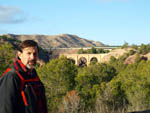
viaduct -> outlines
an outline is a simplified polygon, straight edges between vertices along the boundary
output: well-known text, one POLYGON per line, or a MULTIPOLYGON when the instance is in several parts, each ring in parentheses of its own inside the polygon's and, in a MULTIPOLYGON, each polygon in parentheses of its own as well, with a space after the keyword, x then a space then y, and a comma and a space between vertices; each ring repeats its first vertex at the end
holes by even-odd
MULTIPOLYGON (((102 58, 103 59, 105 59, 104 57, 109 54, 106 53, 102 54, 77 54, 78 50, 81 49, 88 50, 86 49, 91 49, 91 47, 86 47, 84 48, 43 48, 46 50, 50 52, 51 52, 51 50, 53 55, 50 55, 50 58, 55 58, 59 56, 63 56, 62 55, 67 57, 68 59, 72 60, 73 63, 79 66, 84 65, 88 65, 93 61, 99 62, 103 62, 102 58)), ((106 50, 110 50, 118 48, 119 46, 110 46, 106 47, 93 47, 97 49, 100 48, 106 50)))
POLYGON ((108 54, 63 54, 59 55, 62 56, 62 55, 67 57, 69 59, 73 61, 73 63, 79 66, 89 65, 92 61, 98 62, 102 62, 102 59, 108 54))

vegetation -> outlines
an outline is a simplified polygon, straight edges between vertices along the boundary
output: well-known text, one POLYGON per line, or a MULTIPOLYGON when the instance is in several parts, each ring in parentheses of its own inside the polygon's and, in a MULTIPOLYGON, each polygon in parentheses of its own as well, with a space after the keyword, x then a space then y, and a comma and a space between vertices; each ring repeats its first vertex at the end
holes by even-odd
POLYGON ((64 57, 57 59, 51 61, 43 66, 38 68, 38 73, 42 76, 40 76, 45 84, 47 92, 48 104, 50 112, 55 113, 59 112, 64 113, 89 113, 87 112, 96 113, 121 113, 119 112, 125 113, 128 111, 142 110, 149 109, 150 99, 149 95, 150 93, 150 81, 149 77, 150 69, 150 61, 146 61, 142 60, 136 63, 127 65, 123 63, 124 58, 128 55, 124 55, 118 59, 112 57, 109 64, 92 64, 86 67, 80 68, 75 66, 71 61, 64 57))
POLYGON ((142 44, 138 50, 139 54, 146 54, 150 52, 150 44, 144 45, 146 44, 142 44))
POLYGON ((58 112, 60 105, 61 107, 61 102, 62 98, 66 95, 67 92, 73 90, 75 87, 75 79, 74 79, 77 74, 77 67, 69 60, 64 57, 59 58, 61 59, 55 59, 39 68, 37 70, 42 80, 45 84, 47 91, 48 105, 50 106, 49 109, 50 111, 54 113, 58 112))
POLYGON ((11 66, 13 62, 13 58, 15 58, 15 52, 12 45, 8 43, 3 43, 5 44, 0 44, 0 76, 6 69, 6 68, 11 66))
POLYGON ((80 98, 81 98, 84 103, 83 104, 86 109, 85 110, 87 113, 90 110, 94 110, 95 102, 96 102, 96 98, 99 94, 101 90, 102 89, 101 84, 107 83, 112 80, 112 79, 116 74, 116 72, 114 68, 113 67, 106 64, 94 64, 96 65, 91 65, 87 67, 81 68, 79 69, 77 77, 75 78, 76 82, 76 89, 79 93, 80 98))
POLYGON ((94 54, 107 53, 109 52, 109 50, 105 50, 101 48, 95 49, 97 48, 92 47, 91 49, 83 50, 84 49, 79 49, 78 54, 94 54))
POLYGON ((121 47, 122 49, 131 47, 131 48, 135 49, 131 51, 134 51, 135 53, 135 51, 140 54, 144 55, 150 52, 150 44, 145 45, 147 44, 142 44, 139 46, 138 46, 134 44, 130 46, 129 46, 127 42, 125 42, 121 47))
POLYGON ((122 49, 130 47, 128 46, 130 45, 126 42, 123 42, 125 43, 121 46, 122 49))
MULTIPOLYGON (((46 88, 46 92, 48 107, 50 113, 125 113, 130 111, 143 110, 150 109, 150 76, 149 78, 150 72, 150 61, 141 59, 139 55, 149 53, 149 44, 147 45, 142 44, 141 47, 137 47, 134 45, 134 49, 127 53, 117 59, 115 57, 111 57, 109 63, 105 64, 105 63, 100 64, 98 63, 91 63, 90 65, 80 68, 73 64, 71 60, 69 60, 65 57, 62 57, 52 60, 40 67, 37 67, 37 71, 46 88), (135 63, 131 64, 124 64, 125 59, 129 57, 129 56, 135 54, 136 56, 135 63)), ((15 57, 13 54, 14 53, 13 48, 10 44, 6 43, 2 43, 4 44, 0 44, 0 75, 12 62, 12 58, 15 57)), ((96 53, 98 51, 94 49, 89 50, 91 53, 94 52, 96 53)))
MULTIPOLYGON (((150 90, 150 81, 149 77, 150 69, 150 61, 141 60, 138 52, 139 48, 136 50, 132 50, 117 59, 115 57, 111 57, 111 61, 107 64, 103 64, 93 63, 86 67, 81 68, 74 65, 65 57, 57 59, 51 61, 46 65, 50 64, 48 70, 45 74, 43 70, 46 69, 44 66, 38 69, 42 76, 41 77, 46 86, 47 92, 49 94, 48 99, 50 112, 55 113, 59 112, 64 113, 121 113, 125 113, 131 111, 150 109, 149 104, 150 106, 150 96, 149 98, 150 90), (57 79, 60 77, 55 77, 55 74, 61 76, 63 72, 64 76, 70 76, 71 80, 65 79, 64 85, 59 85, 60 81, 48 79, 51 75, 57 79), (123 64, 126 58, 133 54, 137 54, 134 64, 123 64), (61 86, 60 90, 56 94, 54 90, 48 90, 53 87, 57 90, 55 81, 57 81, 57 86, 61 86), (62 67, 67 67, 62 73, 57 67, 62 67), (44 80, 43 78, 46 74, 47 76, 44 80), (71 83, 75 84, 70 87, 71 83), (60 63, 64 61, 64 65, 60 63), (71 81, 68 85, 67 81, 71 81), (71 88, 63 88, 67 86, 71 88), (51 74, 54 70, 55 73, 51 74), (56 104, 50 104, 54 102, 56 104), (69 70, 70 72, 66 71, 65 70, 69 70), (72 76, 69 74, 72 73, 72 76), (60 92, 63 90, 63 93, 60 92)), ((139 49, 143 51, 145 49, 139 49)))

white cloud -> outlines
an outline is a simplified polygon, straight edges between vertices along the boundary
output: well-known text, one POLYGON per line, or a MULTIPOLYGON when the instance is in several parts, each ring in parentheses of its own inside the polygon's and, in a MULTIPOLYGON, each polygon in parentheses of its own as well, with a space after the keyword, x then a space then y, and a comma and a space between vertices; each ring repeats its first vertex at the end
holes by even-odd
POLYGON ((24 14, 20 9, 16 7, 4 6, 0 6, 0 24, 12 24, 24 22, 26 19, 24 14))

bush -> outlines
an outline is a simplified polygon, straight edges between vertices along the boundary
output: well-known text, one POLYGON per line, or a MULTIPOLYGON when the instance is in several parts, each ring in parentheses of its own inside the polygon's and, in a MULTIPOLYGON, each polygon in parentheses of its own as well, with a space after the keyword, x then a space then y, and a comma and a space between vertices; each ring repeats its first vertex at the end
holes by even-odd
POLYGON ((15 50, 14 50, 12 45, 8 43, 2 43, 4 44, 0 44, 0 76, 6 69, 7 68, 11 66, 13 62, 13 58, 15 58, 15 50))
POLYGON ((48 63, 44 65, 43 66, 38 68, 37 71, 38 72, 40 76, 42 81, 44 82, 46 89, 46 93, 48 101, 48 105, 50 112, 56 112, 61 104, 62 97, 66 95, 67 91, 73 90, 75 86, 75 82, 74 79, 77 73, 77 68, 71 61, 64 57, 60 57, 62 58, 52 60, 48 63))
POLYGON ((112 80, 112 79, 116 74, 116 73, 115 69, 111 66, 104 64, 95 64, 94 66, 94 64, 87 67, 85 67, 81 69, 80 68, 77 76, 75 79, 76 81, 76 90, 78 91, 79 95, 83 101, 85 106, 86 110, 93 109, 94 109, 95 104, 97 95, 99 94, 100 90, 100 84, 104 82, 106 82, 106 83, 112 80))

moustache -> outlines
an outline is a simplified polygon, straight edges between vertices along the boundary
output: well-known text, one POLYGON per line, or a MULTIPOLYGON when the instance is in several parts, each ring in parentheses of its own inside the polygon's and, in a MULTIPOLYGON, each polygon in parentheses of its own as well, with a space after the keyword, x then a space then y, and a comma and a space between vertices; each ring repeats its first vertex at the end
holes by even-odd
POLYGON ((28 61, 28 64, 32 63, 30 64, 36 64, 36 60, 32 60, 28 61))

